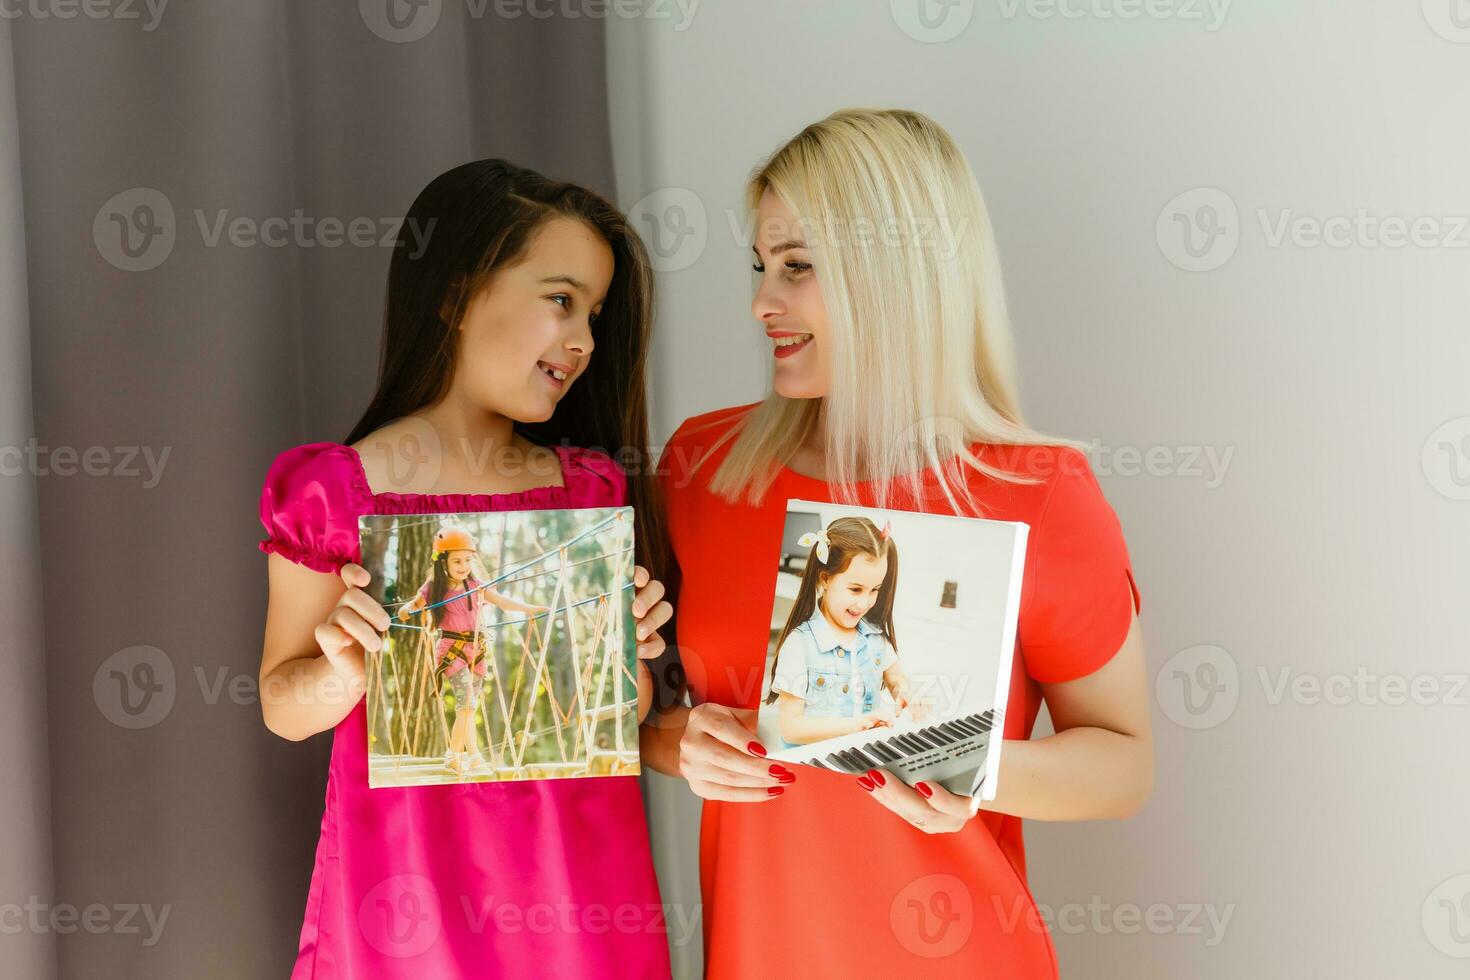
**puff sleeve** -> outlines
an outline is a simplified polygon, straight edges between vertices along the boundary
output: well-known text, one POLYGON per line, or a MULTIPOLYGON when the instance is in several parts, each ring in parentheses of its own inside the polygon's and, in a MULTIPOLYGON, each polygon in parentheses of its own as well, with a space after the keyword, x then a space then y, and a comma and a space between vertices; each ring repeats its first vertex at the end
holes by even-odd
POLYGON ((259 517, 268 537, 259 543, 259 551, 277 554, 319 572, 337 574, 344 563, 360 561, 357 518, 366 511, 359 464, 352 458, 353 449, 333 443, 312 443, 286 450, 276 457, 267 471, 260 498, 259 517))
POLYGON ((573 447, 568 449, 563 459, 564 468, 575 468, 577 479, 572 472, 564 472, 570 507, 598 507, 621 506, 628 504, 630 499, 627 473, 611 456, 595 450, 573 447))
POLYGON ((1107 663, 1125 640, 1133 612, 1142 607, 1120 523, 1104 496, 1084 453, 1069 448, 1058 451, 1052 487, 1029 543, 1027 561, 1031 564, 1029 600, 1024 597, 1017 631, 1027 671, 1038 683, 1064 682, 1086 676, 1107 663))

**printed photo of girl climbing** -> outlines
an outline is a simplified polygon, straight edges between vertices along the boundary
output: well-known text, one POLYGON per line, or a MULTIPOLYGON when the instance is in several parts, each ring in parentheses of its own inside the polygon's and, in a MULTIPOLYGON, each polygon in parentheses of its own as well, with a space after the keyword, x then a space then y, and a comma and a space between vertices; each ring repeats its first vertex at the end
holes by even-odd
POLYGON ((631 611, 633 543, 629 508, 589 508, 535 512, 365 516, 359 519, 363 559, 383 593, 375 597, 392 616, 384 646, 367 661, 369 779, 373 787, 638 773, 637 692, 631 611))
POLYGON ((860 773, 877 765, 902 778, 923 776, 971 796, 996 769, 999 752, 987 736, 1005 709, 1028 526, 1023 524, 791 499, 788 503, 772 598, 769 640, 756 731, 772 759, 860 773))

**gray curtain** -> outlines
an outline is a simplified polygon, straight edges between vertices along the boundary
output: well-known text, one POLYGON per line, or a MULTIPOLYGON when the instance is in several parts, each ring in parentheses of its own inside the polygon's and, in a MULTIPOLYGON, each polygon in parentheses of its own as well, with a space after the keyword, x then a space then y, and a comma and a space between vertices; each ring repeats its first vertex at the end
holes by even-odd
POLYGON ((16 977, 285 977, 294 956, 322 806, 329 735, 292 745, 263 728, 254 691, 267 592, 256 501, 267 462, 288 444, 344 437, 373 389, 389 250, 376 244, 429 178, 465 160, 499 155, 613 196, 601 21, 590 17, 497 17, 494 3, 195 1, 191 3, 116 5, 101 19, 62 3, 0 21, 0 422, 3 434, 5 681, 0 687, 4 748, 0 906, 13 912, 0 931, 0 974, 16 977), (355 219, 364 244, 342 243, 355 219))

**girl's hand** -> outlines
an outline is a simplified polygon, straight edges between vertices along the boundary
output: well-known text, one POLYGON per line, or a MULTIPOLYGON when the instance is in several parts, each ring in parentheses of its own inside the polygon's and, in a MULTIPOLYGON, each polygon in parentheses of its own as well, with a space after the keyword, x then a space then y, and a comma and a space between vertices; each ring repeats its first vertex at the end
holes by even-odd
POLYGON ((893 726, 895 719, 894 709, 887 704, 880 702, 878 706, 871 712, 866 713, 860 716, 862 723, 860 731, 880 726, 893 726))
POLYGON ((340 575, 347 588, 325 621, 314 628, 314 635, 319 647, 338 675, 347 683, 349 692, 359 696, 365 688, 365 650, 377 651, 383 647, 383 634, 389 628, 390 618, 380 604, 361 589, 370 582, 370 574, 360 565, 349 563, 342 567, 340 575))
POLYGON ((672 606, 662 598, 665 591, 661 582, 652 579, 648 571, 641 566, 634 566, 634 576, 635 596, 632 607, 638 641, 637 654, 640 670, 647 671, 644 661, 655 659, 665 650, 665 641, 657 632, 658 628, 670 619, 673 613, 672 606))
POLYGON ((707 702, 691 708, 679 746, 679 774, 688 781, 691 791, 704 799, 740 802, 760 802, 779 796, 795 779, 795 774, 785 766, 764 761, 766 750, 754 737, 756 709, 740 709, 707 702))
POLYGON ((897 700, 897 713, 909 711, 911 720, 916 723, 921 722, 929 713, 932 707, 931 699, 922 698, 911 700, 905 695, 900 695, 897 700))
POLYGON ((979 802, 977 798, 954 795, 937 783, 921 781, 910 787, 884 770, 876 769, 857 779, 859 785, 882 804, 911 825, 928 834, 952 833, 961 830, 978 811, 979 802))

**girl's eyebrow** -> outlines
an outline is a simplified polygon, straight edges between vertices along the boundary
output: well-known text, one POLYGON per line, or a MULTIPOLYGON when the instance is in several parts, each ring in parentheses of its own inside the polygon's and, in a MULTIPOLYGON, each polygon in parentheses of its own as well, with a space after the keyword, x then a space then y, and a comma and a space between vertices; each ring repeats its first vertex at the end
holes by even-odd
POLYGON ((544 278, 540 282, 547 283, 563 282, 580 292, 586 292, 587 288, 585 284, 569 274, 559 274, 544 278))

